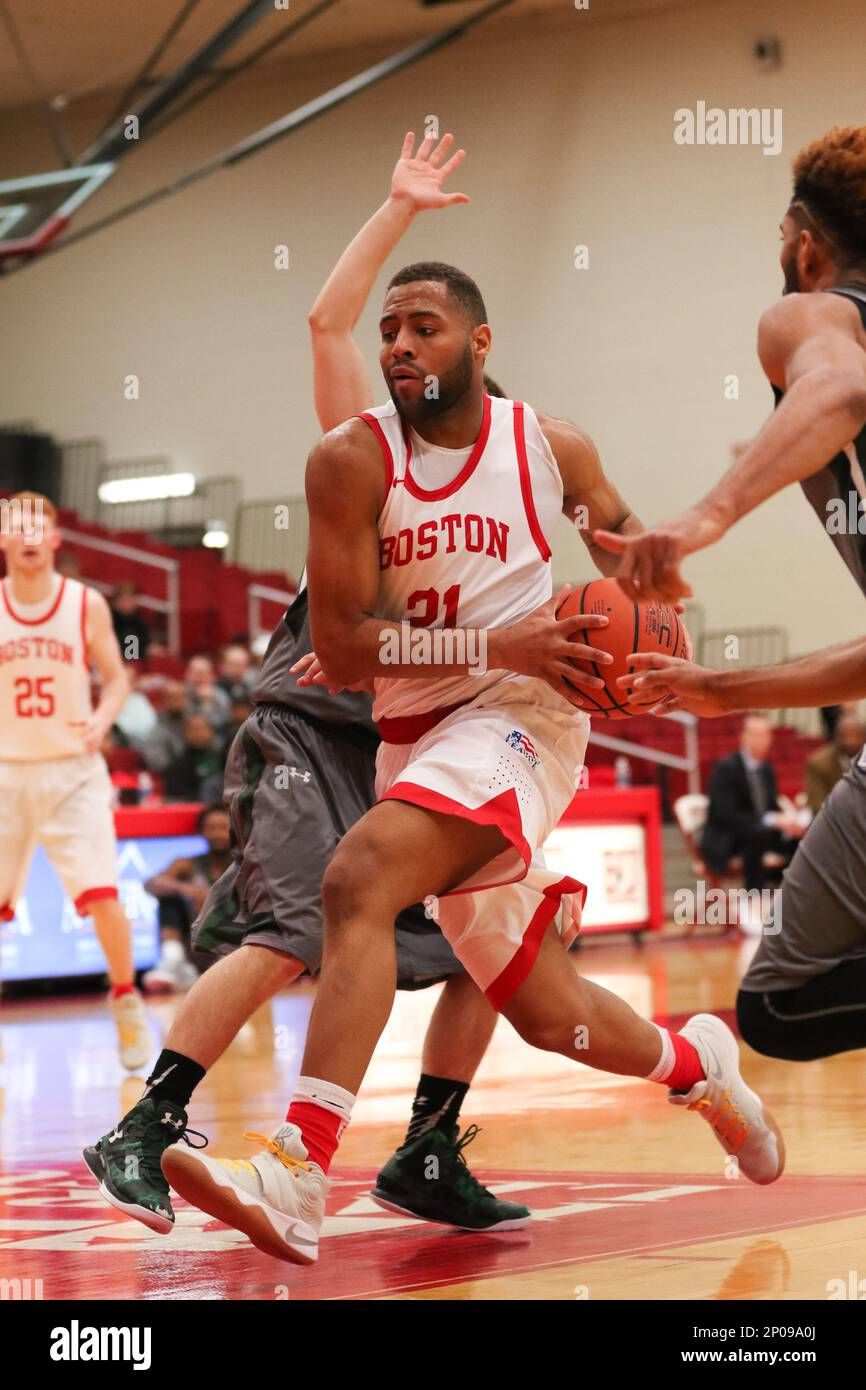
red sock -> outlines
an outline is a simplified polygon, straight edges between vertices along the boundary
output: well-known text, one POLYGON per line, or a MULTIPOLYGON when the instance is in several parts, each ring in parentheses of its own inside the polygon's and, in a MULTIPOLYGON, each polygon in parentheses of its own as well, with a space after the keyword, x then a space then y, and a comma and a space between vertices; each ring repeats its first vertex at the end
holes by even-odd
POLYGON ((674 1050, 674 1059, 672 1068, 666 1080, 668 1088, 675 1091, 688 1092, 696 1082, 705 1079, 706 1074, 695 1047, 679 1033, 670 1032, 669 1037, 674 1050))
POLYGON ((347 1123, 346 1118, 311 1100, 292 1100, 285 1120, 298 1126, 310 1161, 320 1166, 326 1174, 347 1123))
POLYGON ((112 985, 111 992, 112 999, 117 999, 126 995, 134 993, 134 982, 121 985, 112 985))

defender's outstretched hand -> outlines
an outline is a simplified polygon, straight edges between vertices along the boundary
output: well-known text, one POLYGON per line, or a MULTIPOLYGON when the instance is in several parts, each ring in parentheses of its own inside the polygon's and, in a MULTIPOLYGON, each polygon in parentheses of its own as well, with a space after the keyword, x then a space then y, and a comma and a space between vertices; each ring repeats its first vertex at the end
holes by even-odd
POLYGON ((459 148, 446 163, 442 163, 453 142, 454 136, 447 132, 437 144, 435 137, 426 137, 413 157, 415 138, 414 132, 410 131, 405 136, 401 153, 392 175, 391 194, 392 199, 405 199, 416 211, 445 207, 470 201, 467 195, 458 192, 446 193, 441 185, 463 162, 465 151, 459 148))
POLYGON ((622 557, 616 577, 624 591, 630 598, 638 600, 658 599, 671 603, 682 598, 692 597, 693 591, 680 572, 681 561, 687 556, 711 545, 724 535, 726 527, 711 513, 699 506, 668 523, 662 523, 638 533, 624 534, 597 529, 593 534, 594 542, 603 549, 622 557))
POLYGON ((690 661, 651 653, 633 653, 628 658, 633 673, 618 678, 616 684, 629 694, 628 707, 632 713, 666 713, 679 710, 703 717, 718 717, 728 712, 715 690, 717 671, 697 665, 690 661))

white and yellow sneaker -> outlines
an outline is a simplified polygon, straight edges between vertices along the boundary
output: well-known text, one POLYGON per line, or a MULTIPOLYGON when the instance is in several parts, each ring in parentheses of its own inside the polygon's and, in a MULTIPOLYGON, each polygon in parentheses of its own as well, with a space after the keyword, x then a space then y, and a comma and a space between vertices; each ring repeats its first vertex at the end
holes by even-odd
POLYGON ((121 1063, 128 1071, 136 1071, 143 1068, 154 1050, 154 1044, 149 1031, 146 1011, 140 994, 136 991, 109 1000, 118 1032, 118 1044, 121 1063))
POLYGON ((782 1175, 785 1161, 785 1146, 779 1127, 760 1099, 744 1082, 739 1072, 739 1048, 733 1033, 720 1018, 709 1014, 698 1014, 689 1019, 679 1032, 696 1048, 707 1078, 694 1084, 688 1092, 668 1092, 669 1103, 698 1111, 709 1124, 726 1153, 735 1156, 744 1175, 757 1184, 770 1184, 782 1175))
POLYGON ((175 1148, 166 1150, 162 1159, 163 1174, 175 1191, 200 1210, 243 1232, 259 1250, 276 1258, 299 1264, 310 1264, 318 1259, 318 1235, 323 1220, 328 1181, 320 1166, 310 1163, 298 1126, 284 1122, 270 1138, 256 1133, 245 1133, 244 1138, 264 1145, 264 1151, 251 1159, 212 1158, 199 1151, 177 1152, 175 1148))

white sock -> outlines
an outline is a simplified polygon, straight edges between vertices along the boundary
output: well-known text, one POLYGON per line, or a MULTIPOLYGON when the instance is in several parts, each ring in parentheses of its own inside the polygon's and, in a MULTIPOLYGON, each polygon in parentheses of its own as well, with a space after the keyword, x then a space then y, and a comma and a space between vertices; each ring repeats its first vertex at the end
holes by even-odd
POLYGON ((656 1028, 660 1036, 662 1049, 660 1058, 654 1069, 647 1075, 646 1079, 653 1082, 663 1082, 667 1080, 674 1068, 676 1056, 673 1044, 668 1030, 652 1022, 652 1026, 656 1028))
POLYGON ((339 1116, 347 1125, 357 1096, 332 1083, 312 1077, 300 1076, 291 1100, 316 1104, 339 1116))

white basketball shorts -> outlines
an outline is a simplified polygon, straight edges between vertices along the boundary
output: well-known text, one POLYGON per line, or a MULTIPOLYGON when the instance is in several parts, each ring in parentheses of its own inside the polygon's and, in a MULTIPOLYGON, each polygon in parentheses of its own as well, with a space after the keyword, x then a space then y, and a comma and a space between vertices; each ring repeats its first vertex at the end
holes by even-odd
POLYGON ((431 725, 438 711, 382 723, 383 742, 377 754, 377 798, 394 799, 484 825, 497 825, 509 846, 469 879, 429 906, 453 951, 495 1008, 499 1009, 530 973, 548 925, 555 920, 566 945, 577 935, 586 890, 582 882, 547 869, 541 847, 576 794, 589 731, 589 719, 540 680, 510 676, 431 725), (394 736, 415 741, 389 742, 394 736))
POLYGON ((35 845, 41 845, 78 912, 85 916, 88 903, 102 898, 117 898, 116 843, 112 807, 112 787, 104 759, 96 754, 42 761, 0 762, 0 922, 14 917, 14 906, 23 889, 35 845))

